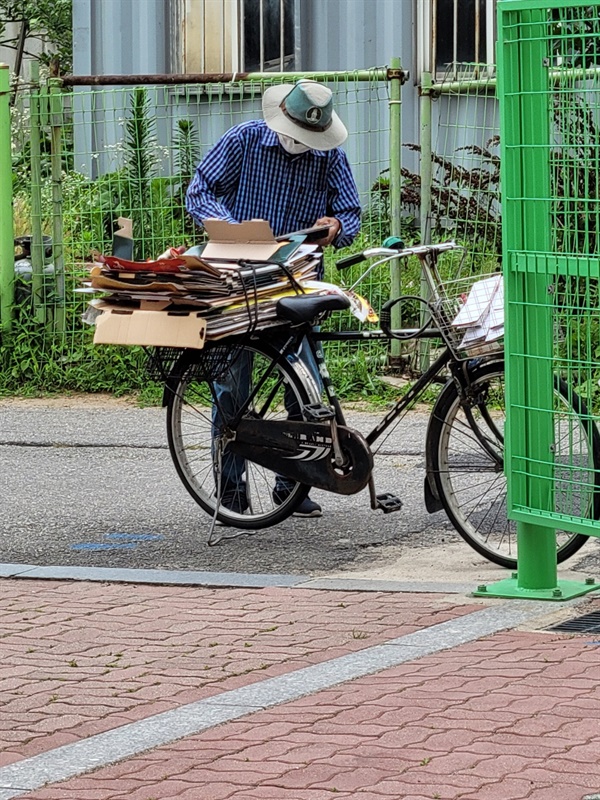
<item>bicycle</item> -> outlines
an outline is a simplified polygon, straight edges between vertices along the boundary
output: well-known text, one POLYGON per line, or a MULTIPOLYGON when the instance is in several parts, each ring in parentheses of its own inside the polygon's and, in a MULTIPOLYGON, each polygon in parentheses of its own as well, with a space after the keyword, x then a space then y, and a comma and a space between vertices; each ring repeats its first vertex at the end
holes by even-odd
MULTIPOLYGON (((224 534, 214 537, 215 522, 246 532, 276 525, 291 515, 312 487, 344 495, 357 493, 368 487, 371 509, 391 513, 403 507, 395 492, 376 493, 373 468, 383 438, 432 385, 442 384, 430 414, 425 444, 426 470, 424 496, 428 513, 444 510, 461 537, 483 557, 510 570, 516 567, 516 525, 507 518, 503 456, 504 365, 502 349, 498 343, 481 352, 461 350, 462 333, 451 322, 477 276, 469 275, 448 281, 441 279, 437 261, 444 252, 460 249, 453 241, 437 245, 375 248, 339 260, 340 270, 367 259, 376 259, 351 288, 376 267, 412 256, 419 258, 429 289, 428 298, 402 296, 388 301, 381 310, 380 330, 318 332, 314 326, 328 315, 349 307, 346 296, 303 294, 278 300, 277 313, 281 325, 206 344, 203 350, 184 350, 172 365, 166 378, 163 402, 167 407, 167 429, 170 452, 181 480, 195 501, 213 518, 208 543, 215 544, 224 534), (348 426, 326 364, 322 343, 334 341, 387 341, 393 339, 442 340, 442 348, 425 370, 371 431, 364 435, 348 426), (241 357, 251 366, 248 398, 231 410, 219 409, 221 423, 215 423, 216 386, 241 357), (244 503, 223 505, 221 479, 223 460, 234 455, 245 461, 244 503), (419 328, 391 328, 392 307, 407 300, 418 301, 426 311, 419 328), (302 340, 306 342, 319 368, 321 387, 296 354, 302 340), (293 485, 284 498, 274 492, 276 475, 284 475, 293 485)), ((555 501, 557 509, 577 502, 580 514, 600 518, 600 436, 581 398, 559 377, 555 377, 555 501)), ((557 558, 560 563, 578 551, 588 538, 582 534, 557 531, 557 558)))

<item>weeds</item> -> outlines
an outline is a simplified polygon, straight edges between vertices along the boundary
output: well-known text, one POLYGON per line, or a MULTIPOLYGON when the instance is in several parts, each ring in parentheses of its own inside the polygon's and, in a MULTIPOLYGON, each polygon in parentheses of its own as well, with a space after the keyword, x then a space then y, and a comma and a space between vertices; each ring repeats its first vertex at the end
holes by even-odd
MULTIPOLYGON (((498 153, 499 137, 495 136, 487 141, 484 147, 473 145, 457 148, 455 160, 432 152, 433 170, 431 192, 431 206, 432 238, 437 239, 452 236, 461 241, 477 242, 478 250, 499 255, 501 251, 501 212, 499 200, 500 158, 498 153), (469 169, 463 162, 474 156, 477 165, 469 169)), ((403 167, 402 172, 403 181, 402 202, 407 209, 419 209, 421 200, 421 176, 403 167)), ((406 144, 407 149, 420 153, 420 145, 406 144)))

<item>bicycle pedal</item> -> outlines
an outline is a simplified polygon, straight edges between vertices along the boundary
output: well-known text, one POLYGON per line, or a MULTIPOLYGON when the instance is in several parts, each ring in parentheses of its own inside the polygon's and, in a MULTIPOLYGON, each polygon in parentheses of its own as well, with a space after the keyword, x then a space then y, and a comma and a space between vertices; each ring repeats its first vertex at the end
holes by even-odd
POLYGON ((335 416, 333 409, 318 403, 310 404, 303 407, 303 414, 306 422, 316 422, 329 420, 334 418, 335 416))
POLYGON ((391 513, 400 510, 403 506, 403 501, 398 497, 389 493, 378 495, 376 497, 377 504, 376 505, 376 509, 380 509, 385 513, 391 513))

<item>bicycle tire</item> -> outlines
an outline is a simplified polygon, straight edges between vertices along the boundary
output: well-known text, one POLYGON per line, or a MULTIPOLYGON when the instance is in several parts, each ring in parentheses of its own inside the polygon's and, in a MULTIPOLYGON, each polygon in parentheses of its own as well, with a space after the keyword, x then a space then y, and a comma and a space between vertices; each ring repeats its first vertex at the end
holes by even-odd
MULTIPOLYGON (((203 350, 184 352, 173 368, 167 384, 167 430, 170 453, 179 476, 189 493, 202 509, 224 525, 247 530, 256 530, 276 525, 291 515, 308 493, 309 487, 299 483, 294 484, 284 498, 274 499, 275 473, 254 463, 244 461, 244 484, 226 498, 223 492, 217 511, 218 449, 219 436, 214 437, 213 409, 217 385, 236 373, 232 365, 248 359, 251 366, 250 387, 254 388, 266 370, 272 370, 272 375, 254 399, 247 412, 255 419, 260 416, 266 419, 289 417, 284 404, 284 391, 301 407, 310 402, 307 390, 292 365, 286 359, 277 363, 277 352, 267 344, 258 342, 236 344, 208 343, 203 350)), ((228 423, 228 413, 221 407, 222 421, 228 423)), ((228 459, 226 443, 222 451, 222 459, 228 459)))
MULTIPOLYGON (((503 468, 504 364, 500 361, 477 366, 469 376, 473 387, 481 390, 481 409, 476 404, 467 415, 454 382, 448 382, 434 406, 427 442, 428 454, 438 495, 446 513, 459 534, 474 550, 491 562, 509 569, 515 569, 517 565, 516 523, 507 519, 506 498, 506 480, 503 468)), ((571 508, 576 501, 582 515, 596 519, 600 518, 600 436, 583 402, 562 379, 556 379, 554 392, 557 459, 566 440, 572 453, 578 453, 580 462, 577 473, 582 493, 578 500, 574 495, 572 470, 567 459, 562 475, 558 470, 555 492, 555 503, 558 511, 565 496, 571 508), (588 471, 581 471, 581 464, 589 465, 588 471)), ((562 562, 571 557, 584 545, 588 537, 579 533, 557 531, 557 562, 562 562)))

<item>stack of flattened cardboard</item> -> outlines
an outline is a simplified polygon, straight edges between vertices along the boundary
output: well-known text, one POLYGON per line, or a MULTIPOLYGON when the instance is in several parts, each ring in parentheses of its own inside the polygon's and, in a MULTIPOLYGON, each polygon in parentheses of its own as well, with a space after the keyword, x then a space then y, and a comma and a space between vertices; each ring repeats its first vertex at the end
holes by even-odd
POLYGON ((220 220, 207 220, 205 226, 210 239, 206 244, 180 253, 175 249, 154 261, 136 262, 119 255, 97 257, 80 291, 103 295, 92 300, 84 319, 95 324, 94 343, 202 348, 206 339, 216 339, 253 329, 278 324, 275 311, 277 299, 303 291, 302 284, 309 282, 308 292, 320 291, 313 284, 319 269, 321 256, 316 245, 305 244, 302 236, 283 241, 276 241, 269 225, 260 219, 234 225, 220 220))

